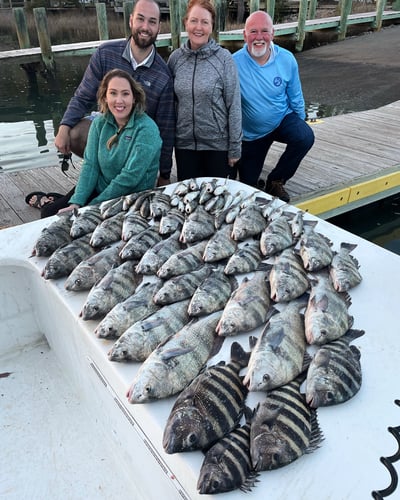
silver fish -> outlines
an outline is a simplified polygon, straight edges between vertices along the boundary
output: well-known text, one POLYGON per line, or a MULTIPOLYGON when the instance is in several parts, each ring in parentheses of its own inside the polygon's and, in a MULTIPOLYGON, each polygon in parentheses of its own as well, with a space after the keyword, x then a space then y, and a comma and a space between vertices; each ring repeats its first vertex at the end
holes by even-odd
POLYGON ((160 308, 153 301, 153 296, 161 285, 161 279, 154 282, 143 282, 135 291, 135 292, 122 302, 118 302, 105 316, 96 328, 94 333, 100 338, 118 338, 134 323, 149 316, 160 308))
POLYGON ((115 215, 102 221, 94 230, 91 236, 90 243, 93 247, 97 248, 108 245, 115 242, 120 240, 121 238, 122 225, 125 214, 124 212, 120 212, 115 215))
POLYGON ((171 454, 184 451, 203 450, 208 448, 234 428, 239 422, 244 410, 244 402, 248 391, 242 383, 242 378, 239 373, 242 368, 247 365, 248 355, 238 343, 234 342, 231 347, 231 359, 229 363, 222 362, 209 367, 197 376, 178 396, 172 408, 165 427, 163 437, 163 446, 166 453, 171 454))
POLYGON ((123 196, 123 211, 125 211, 129 210, 131 206, 133 206, 136 201, 141 194, 141 192, 134 192, 136 193, 132 193, 123 196))
POLYGON ((128 240, 121 250, 120 254, 121 260, 131 260, 140 259, 148 249, 152 247, 157 243, 161 241, 162 237, 159 233, 157 225, 153 225, 148 227, 128 240))
POLYGON ((168 213, 171 208, 170 201, 170 196, 165 193, 160 191, 156 191, 150 199, 150 216, 156 220, 159 220, 162 216, 168 213))
POLYGON ((285 466, 305 454, 315 451, 320 445, 323 440, 323 435, 319 426, 316 410, 309 407, 305 400, 305 396, 300 391, 300 386, 305 378, 305 372, 294 380, 283 386, 267 393, 266 400, 258 404, 253 415, 250 432, 250 452, 253 466, 256 471, 271 470, 285 466))
POLYGON ((136 264, 136 261, 127 261, 109 270, 91 289, 88 294, 80 314, 83 320, 96 319, 101 318, 108 314, 115 305, 131 296, 142 281, 143 277, 135 273, 134 269, 136 264))
MULTIPOLYGON (((244 425, 235 428, 225 436, 223 437, 206 452, 201 468, 197 484, 197 488, 200 494, 214 494, 232 491, 238 489, 244 492, 249 492, 254 487, 258 480, 259 473, 255 472, 252 466, 250 454, 250 417, 246 417, 246 421, 244 425)), ((251 413, 250 408, 246 408, 245 413, 251 413)))
POLYGON ((359 284, 362 280, 362 277, 359 271, 359 264, 357 260, 350 252, 355 249, 358 245, 342 242, 340 246, 339 252, 334 252, 333 258, 330 267, 330 274, 335 290, 339 292, 345 292, 359 284))
POLYGON ((303 262, 304 268, 308 271, 318 271, 328 266, 331 262, 333 257, 332 242, 324 235, 314 230, 315 224, 310 221, 306 221, 303 232, 295 247, 296 252, 299 254, 303 262))
POLYGON ((64 284, 65 289, 71 291, 79 291, 88 290, 98 282, 102 278, 106 275, 109 270, 121 264, 121 260, 118 254, 122 246, 114 244, 104 248, 87 259, 79 263, 67 278, 64 284))
POLYGON ((271 299, 276 302, 288 302, 302 295, 309 287, 309 282, 301 260, 294 252, 292 248, 289 247, 276 256, 270 272, 269 281, 270 279, 271 295, 271 299))
POLYGON ((102 216, 103 219, 109 218, 114 216, 118 214, 119 212, 123 211, 124 203, 124 199, 122 196, 114 199, 105 201, 100 204, 100 209, 102 216))
POLYGON ((293 240, 292 230, 287 217, 283 212, 277 217, 272 219, 261 234, 260 239, 260 249, 264 257, 274 255, 289 247, 294 243, 293 240))
POLYGON ((176 231, 166 239, 160 241, 153 246, 147 249, 140 259, 137 265, 136 270, 137 273, 148 275, 152 274, 156 274, 161 265, 173 254, 182 249, 179 239, 180 231, 176 231))
POLYGON ((208 240, 203 240, 195 244, 176 253, 167 259, 167 260, 159 269, 157 273, 158 278, 167 279, 175 276, 193 271, 205 264, 202 258, 208 240))
POLYGON ((224 308, 228 299, 231 295, 233 289, 237 287, 237 283, 235 279, 224 274, 224 268, 222 266, 211 270, 210 274, 208 274, 195 290, 192 296, 188 309, 189 314, 192 316, 199 316, 206 315, 224 308))
POLYGON ((42 276, 46 279, 55 279, 68 276, 79 263, 95 253, 96 249, 91 246, 89 242, 91 237, 90 234, 76 239, 54 251, 48 259, 42 272, 42 276))
POLYGON ((234 253, 237 248, 237 243, 230 236, 232 229, 232 225, 225 224, 220 229, 210 237, 206 245, 203 255, 203 260, 206 262, 216 262, 223 259, 230 257, 234 253))
POLYGON ((292 233, 294 240, 296 240, 300 237, 303 232, 304 226, 304 212, 300 210, 298 210, 290 222, 292 233))
POLYGON ((194 271, 183 274, 182 275, 174 276, 165 281, 161 287, 154 296, 154 303, 160 306, 180 301, 191 297, 197 288, 211 271, 211 267, 207 265, 204 265, 194 271))
POLYGON ((92 233, 99 224, 101 223, 103 219, 98 205, 91 205, 84 209, 74 210, 74 216, 70 232, 72 238, 77 238, 86 234, 92 233))
POLYGON ((212 314, 190 322, 175 334, 168 338, 156 348, 140 367, 127 393, 128 401, 132 403, 143 403, 171 396, 181 391, 196 377, 209 358, 214 355, 217 342, 215 327, 221 315, 221 310, 212 314))
POLYGON ((306 342, 304 328, 304 318, 300 311, 307 305, 307 298, 297 299, 290 302, 280 311, 276 311, 272 307, 269 313, 269 319, 260 336, 256 339, 252 338, 252 348, 247 372, 242 383, 248 385, 249 391, 266 391, 274 389, 291 381, 302 372, 304 359, 306 352, 306 342))
POLYGON ((362 381, 362 376, 360 360, 361 354, 358 348, 353 345, 349 345, 351 341, 363 335, 365 332, 361 330, 348 330, 348 332, 337 340, 331 342, 320 347, 314 356, 308 369, 306 383, 306 401, 313 408, 324 406, 329 406, 339 404, 349 400, 359 391, 362 381))
POLYGON ((71 237, 70 232, 72 224, 72 220, 71 217, 65 215, 60 217, 59 217, 47 227, 42 230, 34 245, 31 256, 48 257, 56 250, 62 246, 71 242, 71 237))
POLYGON ((268 279, 268 273, 261 271, 257 271, 252 278, 245 277, 226 303, 222 316, 217 326, 216 331, 220 336, 232 336, 242 332, 247 332, 252 330, 265 323, 267 319, 267 313, 270 306, 268 279))
POLYGON ((261 207, 256 202, 252 202, 242 208, 234 220, 231 237, 237 241, 242 241, 249 237, 258 236, 265 228, 267 224, 267 220, 262 214, 261 207))
POLYGON ((180 241, 189 244, 203 240, 214 234, 215 230, 214 221, 214 217, 207 212, 200 204, 195 212, 191 213, 184 222, 181 230, 180 241))
POLYGON ((149 221, 143 217, 137 212, 129 210, 126 214, 123 219, 121 233, 121 239, 124 241, 128 241, 134 236, 138 234, 149 227, 149 221))
POLYGON ((346 333, 347 330, 352 327, 354 318, 349 313, 348 309, 351 304, 351 298, 347 292, 339 293, 334 289, 328 273, 326 272, 319 272, 310 276, 311 290, 307 307, 305 311, 305 333, 308 344, 321 345, 337 339, 346 333))
POLYGON ((187 324, 190 320, 188 312, 189 298, 163 307, 146 318, 139 321, 130 326, 119 338, 113 345, 108 354, 108 358, 112 361, 143 361, 148 358, 154 349, 162 342, 170 336, 176 333, 187 324))
POLYGON ((237 247, 236 251, 231 256, 226 264, 224 272, 228 275, 247 273, 257 270, 263 257, 260 248, 259 240, 251 240, 237 247))
POLYGON ((177 208, 172 208, 169 212, 161 217, 159 225, 159 233, 162 235, 166 235, 174 233, 176 230, 180 230, 183 225, 185 219, 185 215, 177 208))

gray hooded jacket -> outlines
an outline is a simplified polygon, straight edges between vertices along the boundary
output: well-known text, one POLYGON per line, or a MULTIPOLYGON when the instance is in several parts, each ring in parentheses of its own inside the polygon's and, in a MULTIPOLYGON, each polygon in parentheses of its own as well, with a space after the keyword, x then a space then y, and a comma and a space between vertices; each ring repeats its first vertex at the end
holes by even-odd
POLYGON ((192 50, 188 41, 180 48, 174 51, 169 58, 168 63, 173 75, 177 114, 176 137, 175 146, 179 149, 228 151, 228 158, 239 158, 241 154, 241 145, 242 131, 240 86, 236 66, 229 51, 223 48, 211 39, 206 45, 197 50, 192 50))

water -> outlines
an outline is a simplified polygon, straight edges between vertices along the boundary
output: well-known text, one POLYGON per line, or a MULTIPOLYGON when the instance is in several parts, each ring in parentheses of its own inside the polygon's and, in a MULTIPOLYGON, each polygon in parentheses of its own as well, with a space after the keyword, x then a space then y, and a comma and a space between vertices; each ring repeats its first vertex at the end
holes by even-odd
MULTIPOLYGON (((15 63, 3 62, 0 80, 0 171, 9 172, 46 166, 58 165, 57 151, 54 146, 54 135, 66 107, 81 79, 89 58, 88 56, 62 58, 57 65, 57 80, 51 80, 38 75, 36 82, 30 81, 24 71, 15 63)), ((330 220, 335 224, 381 246, 400 254, 400 195, 381 201, 330 220)), ((309 118, 322 118, 352 111, 343 107, 342 103, 328 105, 307 101, 307 113, 309 118)))

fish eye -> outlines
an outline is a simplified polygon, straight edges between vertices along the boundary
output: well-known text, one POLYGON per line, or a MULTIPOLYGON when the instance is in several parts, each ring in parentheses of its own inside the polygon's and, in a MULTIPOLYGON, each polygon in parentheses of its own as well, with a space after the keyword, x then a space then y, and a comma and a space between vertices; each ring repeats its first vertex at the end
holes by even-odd
POLYGON ((197 437, 195 433, 190 433, 188 436, 188 440, 190 444, 195 444, 197 441, 197 437))
POLYGON ((334 400, 334 394, 330 391, 328 391, 326 395, 326 398, 328 402, 330 402, 334 400))
POLYGON ((263 382, 269 382, 270 380, 270 375, 268 374, 264 374, 263 377, 263 382))
POLYGON ((75 285, 79 287, 83 284, 82 283, 81 278, 80 280, 79 278, 75 280, 75 285))
POLYGON ((147 394, 151 394, 152 390, 151 386, 150 385, 146 385, 144 389, 147 394))

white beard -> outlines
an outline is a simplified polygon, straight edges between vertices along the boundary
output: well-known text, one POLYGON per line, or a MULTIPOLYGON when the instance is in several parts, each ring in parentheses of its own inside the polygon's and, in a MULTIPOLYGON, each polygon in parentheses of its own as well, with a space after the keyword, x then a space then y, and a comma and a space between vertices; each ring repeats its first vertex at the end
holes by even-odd
POLYGON ((251 53, 254 57, 259 58, 264 56, 267 52, 268 48, 266 44, 262 47, 260 48, 256 48, 253 44, 251 47, 251 53))

